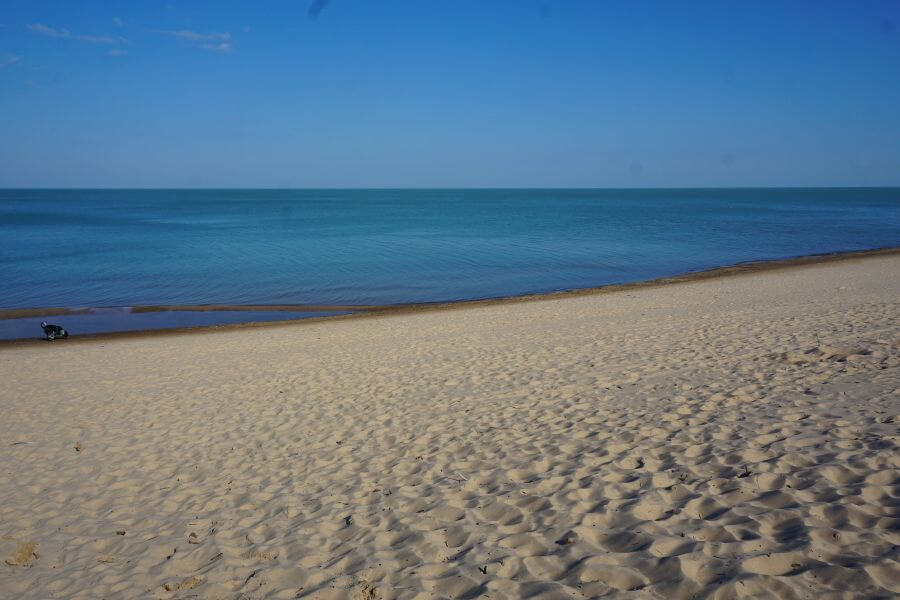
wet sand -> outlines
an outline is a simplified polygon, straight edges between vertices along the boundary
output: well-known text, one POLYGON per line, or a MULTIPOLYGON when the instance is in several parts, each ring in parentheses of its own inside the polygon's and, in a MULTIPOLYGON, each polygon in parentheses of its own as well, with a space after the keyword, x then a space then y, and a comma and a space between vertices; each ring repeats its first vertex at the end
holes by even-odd
POLYGON ((581 598, 625 595, 635 598, 797 598, 892 597, 900 592, 900 432, 900 255, 887 254, 595 293, 469 306, 464 310, 426 310, 289 325, 212 330, 204 335, 128 336, 0 347, 0 451, 5 465, 0 484, 0 596, 30 598, 467 598, 581 598))

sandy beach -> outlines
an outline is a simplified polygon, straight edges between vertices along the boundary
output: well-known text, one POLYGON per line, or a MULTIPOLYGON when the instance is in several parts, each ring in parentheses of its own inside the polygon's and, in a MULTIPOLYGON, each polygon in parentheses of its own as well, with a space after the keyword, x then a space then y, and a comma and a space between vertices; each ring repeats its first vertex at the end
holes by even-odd
POLYGON ((0 347, 0 558, 0 598, 596 598, 891 598, 900 593, 900 255, 886 255, 573 297, 273 327, 0 347))

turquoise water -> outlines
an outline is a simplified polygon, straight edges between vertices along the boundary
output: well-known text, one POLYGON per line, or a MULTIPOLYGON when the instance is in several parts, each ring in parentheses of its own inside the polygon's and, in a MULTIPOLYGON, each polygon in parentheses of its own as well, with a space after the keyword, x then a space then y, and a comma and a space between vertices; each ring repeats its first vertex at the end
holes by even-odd
POLYGON ((0 190, 0 307, 100 307, 169 304, 384 304, 486 298, 629 282, 746 261, 900 245, 900 189, 596 190, 0 190))

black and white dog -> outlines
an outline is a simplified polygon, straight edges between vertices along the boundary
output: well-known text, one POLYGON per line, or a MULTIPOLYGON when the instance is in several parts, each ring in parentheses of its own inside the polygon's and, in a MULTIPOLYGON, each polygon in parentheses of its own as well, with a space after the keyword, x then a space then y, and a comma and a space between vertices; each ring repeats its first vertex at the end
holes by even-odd
POLYGON ((49 324, 46 322, 42 322, 41 325, 42 328, 47 340, 52 341, 56 339, 57 337, 66 338, 68 337, 68 332, 63 328, 57 325, 49 324))

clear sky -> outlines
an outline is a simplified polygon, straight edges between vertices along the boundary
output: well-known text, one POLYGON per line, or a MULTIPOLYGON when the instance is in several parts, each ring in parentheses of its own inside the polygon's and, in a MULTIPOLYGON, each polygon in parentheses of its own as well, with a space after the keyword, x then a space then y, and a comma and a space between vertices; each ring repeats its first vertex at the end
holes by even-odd
POLYGON ((0 187, 463 187, 860 186, 900 185, 900 1, 853 0, 697 1, 491 0, 143 1, 32 1, 0 5, 0 187))

